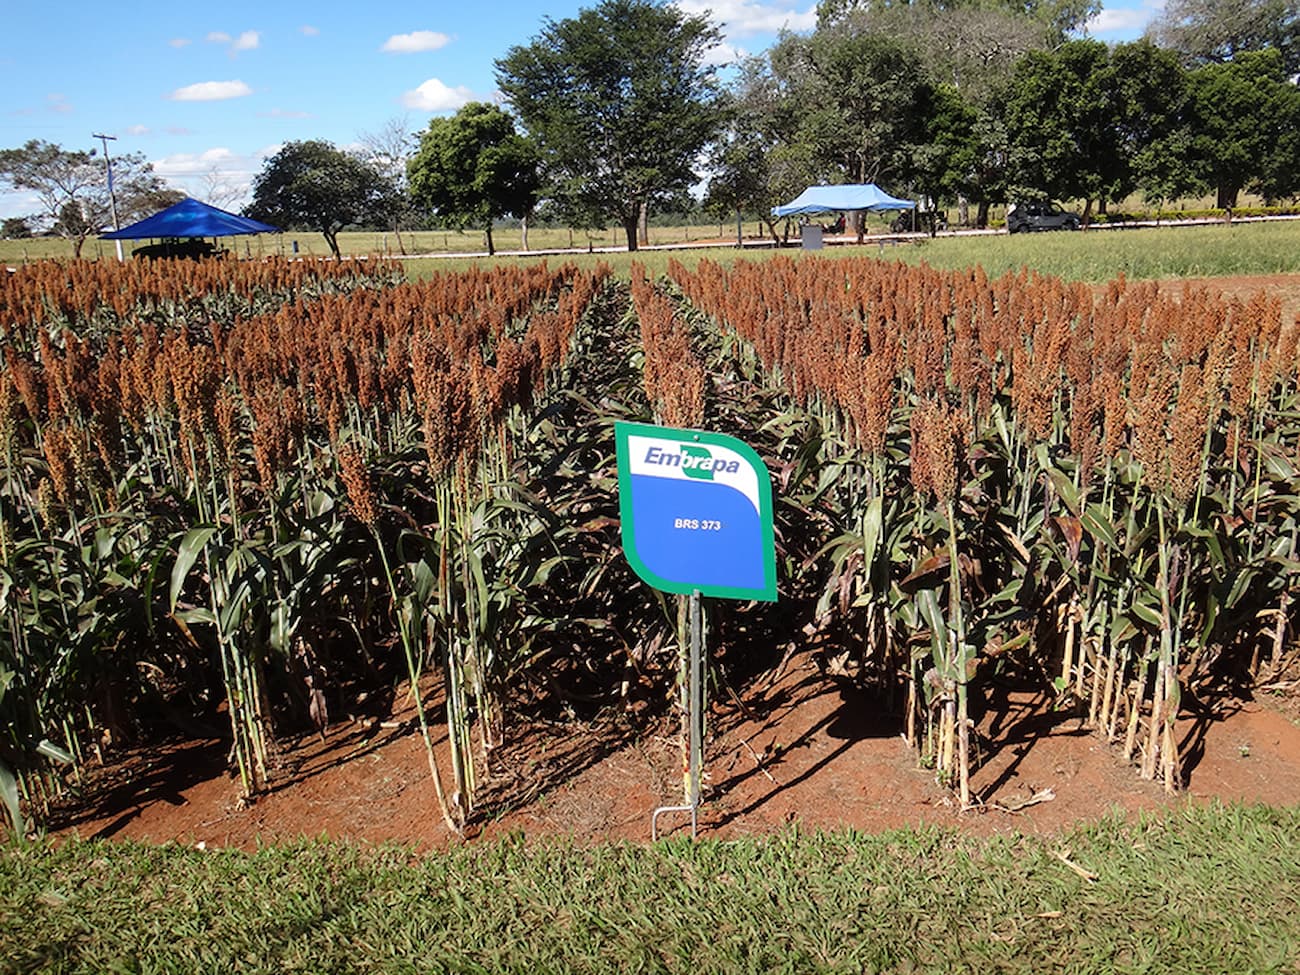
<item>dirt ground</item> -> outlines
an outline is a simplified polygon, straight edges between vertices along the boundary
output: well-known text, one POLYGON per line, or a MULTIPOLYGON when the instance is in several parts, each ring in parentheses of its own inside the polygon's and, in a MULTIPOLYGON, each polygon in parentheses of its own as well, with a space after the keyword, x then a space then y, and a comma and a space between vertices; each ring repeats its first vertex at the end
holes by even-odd
MULTIPOLYGON (((1116 809, 1128 813, 1214 799, 1287 805, 1300 801, 1300 680, 1278 680, 1248 701, 1225 702, 1179 722, 1186 790, 1173 798, 1124 763, 1119 751, 1042 696, 1010 691, 979 727, 980 766, 972 781, 977 807, 960 811, 904 742, 896 709, 822 673, 809 656, 794 656, 780 671, 712 704, 700 836, 720 838, 768 833, 786 824, 878 830, 922 823, 950 825, 976 832, 1053 833, 1116 809)), ((250 805, 237 802, 238 784, 227 775, 224 746, 215 739, 133 754, 88 774, 81 805, 64 810, 55 823, 57 834, 242 847, 320 834, 369 843, 393 841, 433 850, 460 841, 442 824, 408 693, 399 693, 388 713, 333 724, 324 740, 313 734, 277 743, 273 789, 250 805)), ((508 741, 495 754, 482 786, 482 805, 490 817, 473 824, 468 836, 570 836, 584 842, 650 839, 652 810, 682 801, 681 758, 675 726, 652 728, 624 713, 609 713, 589 722, 510 724, 508 741)), ((1300 274, 1217 279, 1207 283, 1243 300, 1263 288, 1280 296, 1288 325, 1300 314, 1300 274)), ((687 817, 673 813, 659 819, 667 832, 690 828, 687 817)), ((445 777, 451 765, 441 735, 437 755, 445 777)), ((1185 280, 1161 283, 1180 290, 1185 280)))
POLYGON ((1273 275, 1252 275, 1206 279, 1167 279, 1159 281, 1162 291, 1167 289, 1177 296, 1185 286, 1207 286, 1220 292, 1224 297, 1244 300, 1261 291, 1276 295, 1281 300, 1282 321, 1285 327, 1293 324, 1300 315, 1300 274, 1277 274, 1273 275))
MULTIPOLYGON (((899 716, 856 689, 823 674, 810 657, 796 656, 779 672, 738 697, 712 702, 700 836, 721 838, 768 833, 792 822, 807 827, 850 827, 870 831, 919 824, 948 825, 979 832, 1051 833, 1114 810, 1131 812, 1212 799, 1288 805, 1300 799, 1300 725, 1282 711, 1295 705, 1298 682, 1284 682, 1255 701, 1222 705, 1213 718, 1187 719, 1179 726, 1188 788, 1174 798, 1124 764, 1118 750, 1042 697, 1012 691, 979 727, 982 765, 972 779, 978 807, 961 812, 902 740, 899 716)), ((60 823, 60 834, 252 848, 260 843, 323 835, 370 843, 393 841, 433 850, 457 841, 438 815, 426 759, 406 693, 388 719, 347 721, 332 726, 324 741, 314 734, 279 744, 274 789, 250 805, 240 805, 219 741, 201 742, 133 756, 91 775, 86 787, 87 802, 60 823)), ((530 837, 565 836, 584 842, 650 839, 652 810, 682 801, 680 749, 673 726, 637 732, 630 717, 618 712, 592 722, 512 724, 510 741, 495 755, 482 797, 491 817, 472 826, 470 838, 520 832, 530 837)), ((662 833, 689 828, 688 817, 670 812, 659 819, 662 833)), ((450 764, 440 735, 437 754, 445 776, 450 764)))

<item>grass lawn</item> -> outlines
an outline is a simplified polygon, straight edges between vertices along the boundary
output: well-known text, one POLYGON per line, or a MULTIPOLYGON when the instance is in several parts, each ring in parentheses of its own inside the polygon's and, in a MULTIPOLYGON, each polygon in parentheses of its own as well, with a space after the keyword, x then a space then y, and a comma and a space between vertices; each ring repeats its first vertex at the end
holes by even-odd
POLYGON ((396 847, 373 848, 322 841, 250 852, 81 842, 4 848, 0 857, 0 965, 10 972, 854 972, 1294 972, 1300 949, 1300 810, 1189 805, 1178 812, 1126 822, 1112 817, 1059 838, 973 838, 935 829, 880 834, 785 832, 765 839, 584 847, 510 839, 424 855, 396 847))
MULTIPOLYGON (((1010 236, 1003 234, 919 238, 898 242, 896 238, 869 239, 865 245, 836 245, 819 252, 830 257, 863 254, 944 268, 983 266, 992 277, 1026 268, 1072 281, 1103 282, 1123 274, 1132 279, 1290 273, 1300 273, 1300 220, 1278 221, 1047 233, 1010 236)), ((690 266, 703 257, 726 263, 737 259, 762 260, 779 253, 797 259, 805 253, 796 248, 773 250, 729 247, 587 254, 585 233, 573 232, 577 253, 563 256, 480 257, 440 256, 406 258, 405 265, 412 277, 424 277, 441 270, 460 270, 471 264, 572 260, 580 264, 609 263, 617 273, 625 275, 634 259, 658 274, 672 257, 690 266)), ((242 255, 292 253, 292 241, 299 241, 299 255, 324 256, 328 251, 320 234, 296 233, 273 237, 238 238, 231 245, 242 255)), ((459 254, 482 246, 481 233, 436 232, 406 235, 408 254, 459 254)), ((17 263, 30 258, 71 256, 67 242, 44 239, 32 241, 0 241, 0 262, 17 263)), ((345 233, 339 238, 345 254, 382 254, 385 241, 390 254, 397 252, 391 236, 371 233, 345 233)), ((651 229, 652 244, 672 244, 717 238, 718 225, 651 229)), ((531 230, 530 247, 537 250, 567 246, 568 230, 531 230)), ((113 259, 112 242, 88 241, 82 254, 89 258, 113 259)), ((621 231, 611 230, 591 238, 594 246, 621 246, 621 231)), ((496 235, 499 250, 508 250, 519 243, 506 230, 496 235)), ((746 235, 753 240, 758 227, 747 223, 746 235)), ((723 226, 723 238, 734 235, 734 227, 723 226)))

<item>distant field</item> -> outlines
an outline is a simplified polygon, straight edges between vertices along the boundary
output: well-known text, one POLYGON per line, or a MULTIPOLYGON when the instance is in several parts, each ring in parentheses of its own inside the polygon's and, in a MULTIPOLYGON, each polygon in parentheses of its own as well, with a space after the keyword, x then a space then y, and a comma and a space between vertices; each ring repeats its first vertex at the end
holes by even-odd
MULTIPOLYGON (((998 234, 902 239, 888 236, 873 221, 868 241, 864 246, 832 244, 821 253, 829 255, 874 254, 884 259, 952 268, 982 265, 992 277, 1025 267, 1069 280, 1100 282, 1125 274, 1130 279, 1300 273, 1300 220, 1066 232, 1011 236, 998 234)), ((602 247, 623 247, 622 230, 595 232, 534 228, 529 235, 530 252, 572 248, 575 253, 564 258, 583 264, 605 261, 622 275, 635 259, 653 272, 662 271, 671 256, 691 266, 703 255, 726 264, 742 255, 734 246, 595 254, 602 247)), ((410 273, 413 278, 483 262, 504 263, 540 260, 543 256, 501 256, 520 247, 518 229, 496 232, 497 258, 481 257, 482 233, 426 232, 402 235, 410 273)), ((229 246, 242 256, 291 255, 296 241, 300 256, 324 256, 329 252, 321 235, 305 232, 234 240, 229 246)), ((713 224, 650 229, 652 248, 734 240, 735 226, 713 224)), ((45 257, 70 257, 72 247, 62 240, 0 241, 0 261, 13 264, 45 257)), ((377 254, 400 255, 395 236, 375 233, 345 233, 340 236, 341 250, 349 255, 377 254)), ((113 259, 111 242, 88 240, 82 254, 89 259, 113 259)), ((746 247, 743 257, 761 259, 775 252, 762 247, 746 247)), ((758 224, 745 224, 747 243, 761 242, 758 224)), ((793 247, 779 252, 798 257, 802 252, 793 247)))
MULTIPOLYGON (((400 246, 396 234, 380 232, 343 232, 338 238, 343 254, 364 255, 474 254, 486 252, 483 231, 444 231, 402 232, 400 246)), ((330 251, 321 233, 297 230, 278 235, 226 239, 222 245, 244 257, 296 252, 303 256, 327 256, 330 251)), ((528 232, 530 251, 565 249, 584 250, 626 246, 622 228, 591 231, 533 227, 528 232)), ((0 240, 0 261, 11 263, 46 257, 72 257, 72 244, 59 238, 38 238, 23 240, 0 240)), ((664 245, 725 237, 735 240, 735 222, 650 228, 651 245, 664 245)), ((516 226, 494 230, 494 243, 497 251, 523 250, 521 230, 516 226)), ((91 238, 83 245, 82 256, 90 259, 115 257, 114 243, 91 238)), ((758 235, 760 226, 751 220, 745 227, 746 236, 758 235)), ((124 251, 129 254, 133 246, 150 242, 123 241, 124 251)))

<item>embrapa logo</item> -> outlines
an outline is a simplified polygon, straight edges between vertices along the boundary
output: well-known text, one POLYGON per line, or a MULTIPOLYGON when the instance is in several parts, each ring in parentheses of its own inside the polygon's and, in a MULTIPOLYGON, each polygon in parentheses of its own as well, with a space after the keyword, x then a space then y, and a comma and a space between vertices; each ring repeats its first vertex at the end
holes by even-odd
POLYGON ((680 468, 685 475, 695 479, 713 481, 715 473, 736 473, 739 469, 739 461, 732 460, 715 459, 707 447, 689 444, 679 444, 677 451, 665 451, 658 446, 650 445, 643 462, 648 465, 680 468))

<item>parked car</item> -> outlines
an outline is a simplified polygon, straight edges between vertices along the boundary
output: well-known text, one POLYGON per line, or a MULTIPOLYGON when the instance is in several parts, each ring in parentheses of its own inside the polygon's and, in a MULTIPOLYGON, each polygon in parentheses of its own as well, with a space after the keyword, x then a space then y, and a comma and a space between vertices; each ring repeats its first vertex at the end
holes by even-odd
POLYGON ((1063 229, 1068 230, 1078 230, 1080 226, 1080 219, 1077 214, 1062 210, 1059 206, 1050 202, 1013 203, 1007 210, 1006 225, 1009 233, 1063 229))

